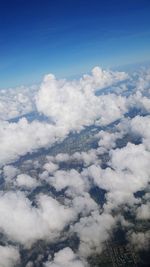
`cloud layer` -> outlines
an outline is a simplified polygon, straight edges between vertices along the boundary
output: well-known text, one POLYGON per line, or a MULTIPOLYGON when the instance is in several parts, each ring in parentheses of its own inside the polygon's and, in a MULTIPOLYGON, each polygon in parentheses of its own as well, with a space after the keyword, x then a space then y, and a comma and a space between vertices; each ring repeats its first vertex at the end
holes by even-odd
POLYGON ((106 245, 106 241, 113 241, 115 231, 121 227, 125 233, 126 239, 137 250, 148 249, 149 241, 149 233, 147 221, 149 220, 150 208, 149 202, 150 196, 149 190, 150 172, 149 164, 150 160, 150 74, 149 70, 139 71, 130 75, 123 72, 107 71, 95 66, 90 75, 84 75, 78 80, 69 81, 65 80, 59 80, 52 74, 46 75, 41 85, 28 88, 23 87, 0 91, 0 207, 0 255, 2 267, 22 266, 27 267, 39 266, 66 267, 70 266, 77 267, 89 266, 88 258, 92 255, 101 254, 106 245))

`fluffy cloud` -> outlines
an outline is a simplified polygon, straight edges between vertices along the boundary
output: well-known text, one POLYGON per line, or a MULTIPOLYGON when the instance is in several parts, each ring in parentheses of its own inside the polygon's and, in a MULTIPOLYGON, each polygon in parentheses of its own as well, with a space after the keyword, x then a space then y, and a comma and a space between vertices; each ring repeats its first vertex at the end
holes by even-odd
POLYGON ((69 187, 72 189, 72 193, 74 192, 76 194, 82 194, 82 192, 86 191, 86 189, 88 186, 81 176, 76 170, 73 169, 67 172, 62 170, 55 172, 54 176, 49 178, 49 183, 54 186, 57 191, 61 191, 61 190, 66 188, 69 187))
POLYGON ((126 147, 119 149, 111 150, 110 154, 111 158, 110 163, 111 169, 110 167, 103 169, 99 166, 93 165, 83 171, 82 175, 89 177, 93 180, 94 184, 104 189, 109 192, 107 196, 109 201, 114 205, 119 205, 125 203, 132 203, 137 200, 134 198, 133 193, 134 193, 145 188, 149 181, 150 172, 149 165, 150 159, 150 155, 148 151, 146 151, 144 145, 140 144, 141 145, 136 145, 128 143, 126 147))
POLYGON ((38 88, 35 86, 28 87, 20 86, 22 87, 13 88, 2 90, 0 90, 0 120, 8 120, 12 119, 16 117, 23 116, 23 115, 33 111, 34 109, 34 98, 38 88))
POLYGON ((99 123, 103 124, 107 124, 121 117, 126 110, 125 104, 125 100, 121 96, 109 95, 105 95, 99 96, 94 93, 98 88, 99 90, 116 82, 121 81, 127 78, 127 75, 124 73, 119 73, 102 71, 100 68, 97 67, 93 69, 91 76, 86 75, 78 81, 73 81, 71 82, 63 80, 56 80, 55 76, 50 74, 46 76, 41 86, 41 88, 37 96, 36 101, 38 111, 43 113, 52 119, 56 125, 64 125, 69 130, 78 130, 85 126, 92 124, 96 120, 100 119, 99 123))
POLYGON ((47 162, 49 163, 45 163, 43 167, 43 169, 44 169, 50 174, 54 173, 59 167, 58 165, 53 163, 54 162, 47 162))
POLYGON ((150 150, 150 117, 149 115, 144 117, 139 115, 137 116, 130 121, 130 123, 131 131, 135 134, 139 136, 143 139, 143 142, 147 149, 150 150))
POLYGON ((20 187, 30 188, 28 189, 33 188, 34 188, 38 186, 39 184, 37 180, 26 174, 22 174, 18 175, 16 179, 16 184, 20 187))
POLYGON ((12 180, 16 175, 17 177, 17 175, 19 171, 17 168, 11 165, 7 165, 5 166, 4 166, 3 170, 3 174, 6 182, 12 182, 12 180))
POLYGON ((77 222, 73 228, 73 232, 74 230, 78 235, 80 239, 79 253, 83 256, 86 257, 93 253, 100 253, 103 247, 103 243, 109 238, 109 232, 114 225, 115 223, 115 219, 109 214, 104 214, 106 213, 101 214, 100 215, 98 211, 93 211, 95 212, 92 212, 91 216, 82 218, 79 222, 77 222))
POLYGON ((20 256, 18 251, 17 248, 16 248, 12 246, 0 246, 0 266, 3 267, 13 267, 20 262, 20 256))
POLYGON ((110 150, 110 149, 115 147, 116 145, 116 140, 120 138, 122 138, 122 134, 123 133, 119 132, 112 133, 104 131, 100 131, 97 135, 98 138, 99 136, 100 140, 98 144, 100 147, 104 147, 107 151, 107 149, 110 150))
POLYGON ((83 264, 83 263, 73 251, 68 247, 67 247, 62 250, 56 253, 55 253, 53 261, 46 262, 44 266, 47 267, 84 267, 87 265, 83 264))
POLYGON ((24 194, 20 192, 10 192, 6 193, 1 193, 0 198, 0 227, 3 233, 7 235, 10 239, 25 245, 25 246, 29 246, 39 239, 47 239, 51 241, 57 237, 58 237, 60 233, 67 224, 73 219, 75 215, 72 209, 65 207, 58 202, 54 199, 45 195, 40 195, 37 200, 38 207, 33 207, 31 202, 26 198, 24 194))
POLYGON ((90 214, 91 212, 99 209, 99 208, 96 202, 90 197, 89 193, 82 193, 82 196, 75 196, 72 201, 72 205, 77 214, 83 215, 81 216, 86 216, 90 214))
POLYGON ((130 240, 135 249, 139 250, 143 250, 144 247, 145 251, 147 249, 149 249, 150 241, 150 231, 145 231, 147 232, 141 232, 135 233, 133 232, 130 237, 130 240))
POLYGON ((145 220, 149 220, 150 218, 150 203, 146 203, 148 204, 143 204, 139 207, 138 208, 136 212, 137 214, 137 218, 140 219, 145 220))
POLYGON ((144 97, 140 91, 137 91, 135 94, 130 96, 128 100, 128 106, 132 108, 135 107, 133 108, 141 109, 141 111, 148 112, 150 112, 150 101, 149 97, 145 96, 144 97))
POLYGON ((0 124, 0 138, 1 148, 0 159, 1 165, 11 162, 15 160, 29 152, 32 152, 42 147, 44 147, 52 144, 59 139, 64 138, 64 137, 67 133, 64 126, 64 128, 62 128, 56 127, 50 124, 42 122, 36 121, 30 123, 25 118, 21 119, 20 119, 18 123, 14 123, 2 122, 0 124))

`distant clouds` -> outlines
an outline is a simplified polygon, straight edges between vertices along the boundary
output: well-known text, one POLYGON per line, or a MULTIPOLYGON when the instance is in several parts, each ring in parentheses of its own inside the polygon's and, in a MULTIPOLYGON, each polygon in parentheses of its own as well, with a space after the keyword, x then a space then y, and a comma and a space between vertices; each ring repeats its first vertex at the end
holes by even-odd
POLYGON ((9 120, 14 118, 19 117, 23 115, 33 111, 34 107, 34 96, 36 93, 38 89, 38 86, 34 86, 28 87, 21 86, 21 87, 7 89, 3 90, 1 88, 0 93, 0 119, 3 120, 9 120))

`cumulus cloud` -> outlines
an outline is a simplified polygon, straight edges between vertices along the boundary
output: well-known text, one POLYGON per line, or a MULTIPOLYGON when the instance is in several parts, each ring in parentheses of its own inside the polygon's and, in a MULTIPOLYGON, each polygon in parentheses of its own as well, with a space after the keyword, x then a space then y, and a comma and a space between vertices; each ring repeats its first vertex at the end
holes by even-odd
POLYGON ((149 115, 144 117, 139 115, 137 116, 130 121, 130 123, 131 131, 135 134, 139 136, 143 139, 143 142, 147 149, 150 150, 150 117, 149 115))
POLYGON ((141 110, 142 111, 146 112, 150 112, 150 101, 149 97, 145 96, 144 97, 140 91, 137 91, 135 94, 130 96, 128 100, 128 106, 132 108, 133 108, 133 107, 141 110))
POLYGON ((67 247, 62 250, 56 253, 55 253, 53 261, 46 262, 44 265, 46 267, 84 267, 88 265, 85 265, 73 251, 68 247, 67 247))
POLYGON ((0 246, 0 266, 3 267, 13 267, 20 262, 20 256, 17 248, 16 248, 12 246, 0 246))
POLYGON ((136 191, 144 189, 147 185, 149 181, 150 171, 149 169, 150 155, 148 151, 146 151, 144 145, 140 144, 141 145, 136 145, 128 143, 126 147, 119 149, 111 150, 110 155, 111 156, 110 163, 111 169, 110 167, 103 169, 99 166, 93 165, 83 171, 83 175, 93 180, 94 184, 108 191, 108 196, 107 194, 108 199, 111 203, 111 204, 116 206, 125 203, 132 203, 136 200, 133 195, 136 191))
POLYGON ((64 137, 67 133, 64 126, 64 128, 62 128, 56 127, 50 124, 38 121, 28 122, 26 118, 21 118, 18 123, 14 123, 2 122, 0 124, 0 138, 1 148, 0 159, 1 165, 11 162, 26 154, 27 153, 32 152, 42 147, 44 147, 52 144, 58 140, 59 139, 64 138, 64 137))
POLYGON ((21 187, 30 188, 34 188, 38 186, 39 184, 39 182, 34 178, 33 178, 30 176, 26 174, 21 174, 17 176, 16 181, 17 186, 21 187))
POLYGON ((79 235, 80 241, 79 252, 82 256, 87 257, 93 253, 100 253, 103 247, 103 243, 109 238, 109 231, 111 230, 115 223, 115 219, 109 214, 104 213, 100 214, 99 213, 98 211, 94 211, 91 215, 92 216, 81 218, 81 220, 74 225, 73 230, 79 235))
POLYGON ((59 167, 58 165, 52 162, 47 162, 49 163, 45 163, 43 167, 44 171, 45 170, 50 174, 54 173, 59 167))
POLYGON ((147 249, 149 249, 150 241, 150 231, 145 231, 147 232, 139 232, 137 233, 133 232, 130 237, 130 240, 132 244, 136 250, 143 250, 144 247, 145 251, 147 249))
POLYGON ((150 203, 145 203, 147 204, 143 204, 139 207, 138 207, 136 212, 137 214, 137 218, 140 219, 145 220, 149 220, 150 218, 150 203))
POLYGON ((110 150, 110 149, 115 147, 116 145, 116 140, 120 138, 122 138, 122 136, 123 136, 121 132, 118 132, 112 133, 104 131, 100 131, 97 135, 98 138, 99 136, 100 140, 98 144, 100 147, 104 147, 106 150, 110 150))
POLYGON ((38 89, 38 87, 36 86, 27 87, 21 86, 21 87, 5 89, 5 90, 0 89, 0 120, 8 120, 12 119, 16 117, 23 116, 23 115, 33 111, 34 109, 34 98, 36 93, 38 89))
POLYGON ((5 179, 6 182, 12 182, 12 180, 16 175, 17 177, 17 175, 19 172, 19 170, 15 167, 11 165, 6 165, 5 167, 4 165, 3 171, 3 175, 5 179))
POLYGON ((19 192, 8 192, 6 193, 1 193, 0 198, 0 227, 3 233, 7 235, 10 239, 20 243, 26 246, 29 246, 39 239, 47 239, 51 241, 59 236, 60 233, 63 229, 75 216, 73 210, 62 205, 56 200, 49 196, 43 195, 42 194, 38 197, 37 202, 38 207, 33 207, 31 202, 29 200, 23 193, 19 192))
POLYGON ((90 197, 89 193, 82 193, 82 196, 75 196, 72 201, 72 205, 77 214, 82 214, 82 216, 86 216, 90 214, 92 211, 99 210, 99 208, 96 202, 90 197))
POLYGON ((58 170, 60 171, 55 172, 54 176, 49 178, 49 183, 53 185, 57 191, 61 191, 61 190, 66 188, 68 187, 72 189, 72 194, 73 192, 76 194, 82 194, 82 192, 86 191, 86 188, 88 188, 88 183, 82 179, 81 175, 75 170, 73 169, 69 171, 58 170))
POLYGON ((103 124, 107 124, 121 117, 126 110, 125 104, 125 100, 120 96, 111 95, 103 96, 105 95, 99 96, 94 93, 98 88, 99 90, 116 82, 121 81, 127 78, 127 75, 124 73, 119 73, 103 71, 97 67, 93 69, 91 76, 87 75, 83 76, 83 78, 78 81, 73 81, 71 82, 63 80, 57 80, 54 75, 46 75, 36 99, 36 103, 38 111, 43 113, 47 116, 51 118, 57 125, 65 125, 67 129, 72 130, 78 130, 85 126, 92 124, 96 120, 100 119, 99 123, 103 124))

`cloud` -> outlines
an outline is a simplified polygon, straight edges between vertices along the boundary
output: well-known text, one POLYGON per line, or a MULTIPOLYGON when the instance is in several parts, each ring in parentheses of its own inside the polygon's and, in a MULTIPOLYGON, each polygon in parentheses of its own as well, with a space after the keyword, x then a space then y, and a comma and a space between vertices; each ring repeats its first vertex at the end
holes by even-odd
POLYGON ((137 201, 134 197, 134 193, 147 187, 149 180, 150 172, 149 168, 150 156, 149 152, 145 150, 144 144, 136 145, 129 143, 126 146, 120 149, 111 150, 110 153, 111 158, 109 163, 112 168, 108 167, 105 169, 103 169, 99 166, 93 165, 89 167, 83 171, 82 175, 92 180, 95 185, 108 191, 107 197, 109 201, 113 206, 113 207, 124 203, 128 203, 132 204, 137 201))
POLYGON ((36 103, 38 111, 49 117, 53 120, 55 124, 61 126, 65 126, 69 131, 74 130, 80 130, 84 126, 89 125, 93 123, 101 117, 99 123, 103 124, 107 124, 121 117, 126 110, 125 103, 124 99, 120 96, 111 95, 105 95, 99 96, 95 94, 96 89, 101 89, 112 84, 123 80, 127 78, 127 75, 124 73, 119 73, 103 71, 97 67, 93 69, 91 76, 87 75, 83 76, 79 81, 75 81, 57 80, 54 75, 50 74, 45 77, 40 89, 36 98, 36 103))
POLYGON ((17 186, 21 187, 30 188, 28 189, 32 188, 31 189, 36 187, 40 184, 39 183, 35 178, 33 178, 30 176, 26 174, 19 174, 16 179, 16 182, 17 186))
POLYGON ((97 135, 98 138, 99 136, 100 140, 98 144, 100 147, 104 147, 106 150, 110 150, 110 149, 115 147, 116 145, 116 140, 120 138, 120 140, 123 136, 121 132, 118 132, 112 133, 104 131, 100 131, 97 135))
POLYGON ((5 179, 6 182, 12 182, 13 178, 15 178, 19 172, 19 170, 15 167, 11 165, 6 165, 5 167, 4 165, 3 171, 3 175, 5 179))
POLYGON ((35 151, 38 149, 49 145, 49 146, 58 140, 62 138, 64 138, 67 133, 65 129, 53 126, 53 125, 47 123, 36 121, 36 120, 30 123, 28 122, 26 118, 21 118, 18 123, 14 123, 2 122, 0 124, 0 138, 1 148, 0 159, 1 165, 6 164, 18 159, 19 157, 24 155, 27 153, 35 151))
POLYGON ((12 246, 0 246, 0 266, 3 267, 12 267, 16 266, 16 264, 20 263, 20 256, 17 248, 12 246))
POLYGON ((57 191, 61 191, 61 190, 69 187, 70 189, 71 187, 71 192, 77 194, 82 194, 82 192, 86 191, 86 188, 88 188, 88 184, 83 180, 80 174, 76 170, 72 169, 73 170, 67 171, 59 170, 55 172, 54 176, 49 178, 49 183, 54 186, 57 191))
POLYGON ((128 104, 129 108, 133 108, 133 107, 137 109, 139 109, 143 112, 150 112, 150 101, 149 97, 142 95, 143 94, 139 91, 135 92, 135 94, 130 96, 128 100, 128 104))
POLYGON ((23 193, 19 192, 9 192, 5 193, 1 193, 0 198, 0 226, 1 230, 9 239, 20 243, 28 247, 38 240, 41 239, 45 239, 51 241, 58 237, 63 229, 70 221, 74 219, 75 215, 72 209, 66 207, 62 205, 56 200, 49 196, 43 195, 42 194, 37 197, 37 203, 38 207, 33 207, 31 202, 29 200, 23 193))
POLYGON ((80 239, 79 253, 84 257, 87 257, 93 253, 99 253, 101 252, 103 247, 103 243, 109 238, 109 233, 114 225, 115 223, 115 219, 109 214, 104 214, 106 213, 99 214, 99 212, 97 211, 93 211, 91 215, 92 216, 81 218, 79 222, 76 223, 73 227, 73 231, 75 231, 78 235, 80 239))
POLYGON ((132 244, 136 250, 147 250, 149 249, 150 241, 150 231, 145 231, 147 232, 139 232, 137 233, 133 232, 130 237, 130 240, 132 244))
POLYGON ((96 202, 91 198, 89 193, 82 193, 82 196, 75 196, 72 201, 72 205, 77 214, 83 215, 81 216, 86 216, 90 214, 91 214, 91 212, 99 209, 99 208, 96 202))
POLYGON ((0 120, 10 120, 17 117, 22 116, 34 110, 34 98, 38 89, 38 87, 36 86, 27 87, 21 86, 21 87, 5 89, 3 91, 1 88, 0 93, 0 120))
POLYGON ((137 208, 136 215, 137 213, 137 219, 148 220, 150 219, 150 203, 145 203, 147 204, 142 204, 141 206, 137 208))
POLYGON ((85 265, 73 251, 68 247, 67 247, 63 249, 56 253, 55 253, 53 261, 50 261, 44 264, 45 267, 84 267, 88 265, 85 265))
POLYGON ((85 166, 91 165, 93 163, 97 162, 98 158, 97 157, 97 151, 95 149, 91 149, 87 151, 76 152, 71 155, 69 155, 65 153, 58 153, 52 160, 58 163, 65 162, 79 162, 83 164, 85 166))
POLYGON ((43 167, 43 169, 44 169, 50 174, 54 173, 59 167, 58 165, 52 162, 47 162, 49 163, 45 163, 43 167))
POLYGON ((143 143, 150 152, 150 117, 149 115, 144 117, 139 115, 137 116, 130 121, 130 123, 131 131, 135 134, 139 136, 143 139, 143 143))

